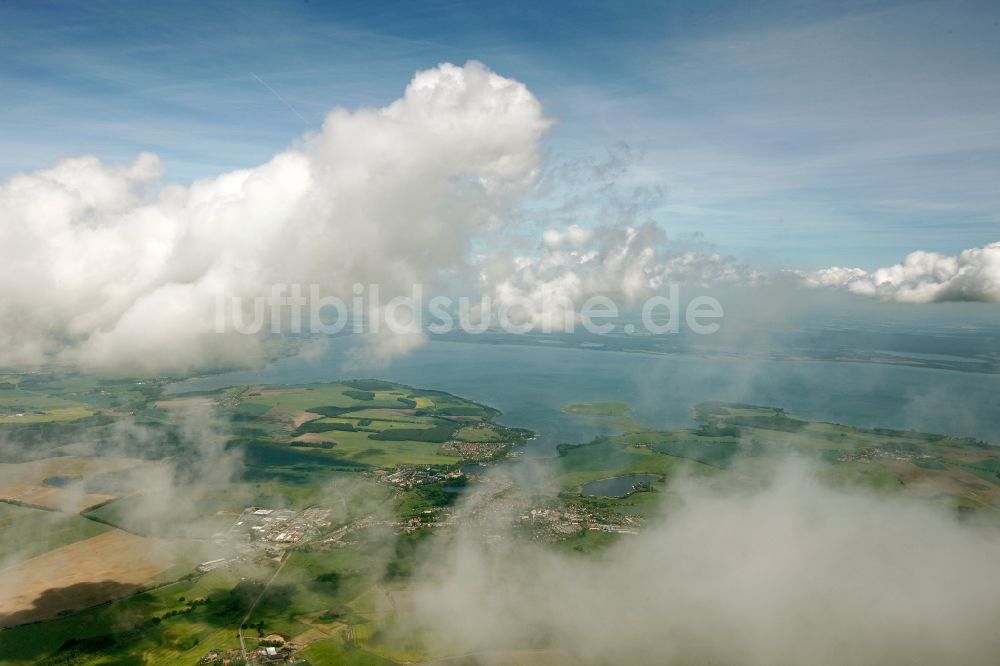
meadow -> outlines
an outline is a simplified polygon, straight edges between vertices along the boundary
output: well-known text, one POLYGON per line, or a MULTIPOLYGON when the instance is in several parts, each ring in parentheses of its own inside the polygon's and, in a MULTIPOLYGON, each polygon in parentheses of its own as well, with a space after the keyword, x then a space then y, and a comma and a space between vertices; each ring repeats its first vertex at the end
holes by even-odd
MULTIPOLYGON (((706 401, 692 409, 698 428, 663 430, 645 428, 631 419, 627 407, 617 403, 570 405, 565 411, 590 419, 612 419, 620 434, 602 437, 585 444, 559 446, 559 460, 551 466, 556 485, 565 496, 576 496, 584 483, 629 474, 657 474, 664 479, 653 487, 665 488, 676 474, 712 476, 735 470, 753 469, 753 461, 792 455, 815 464, 821 477, 831 483, 865 487, 870 490, 901 492, 946 505, 1000 525, 1000 453, 984 441, 936 434, 811 421, 790 415, 780 408, 706 401)), ((590 497, 578 501, 596 503, 590 497)))
MULTIPOLYGON (((276 565, 266 561, 200 575, 194 565, 210 558, 210 543, 244 507, 252 505, 289 507, 298 511, 324 503, 336 506, 339 520, 355 520, 358 512, 375 508, 386 515, 418 511, 456 498, 431 488, 395 495, 372 478, 372 471, 416 464, 452 470, 462 463, 462 456, 441 446, 448 441, 486 442, 517 446, 532 433, 494 424, 498 411, 448 394, 369 380, 276 387, 245 386, 179 396, 163 397, 160 384, 126 380, 107 382, 74 375, 7 376, 0 404, 30 411, 33 419, 0 423, 0 435, 15 445, 4 463, 8 502, 0 505, 0 524, 8 537, 0 548, 0 557, 14 574, 45 586, 46 576, 38 569, 66 548, 84 547, 101 534, 141 543, 167 543, 175 557, 150 570, 135 566, 125 584, 110 584, 110 578, 63 586, 47 620, 40 606, 27 623, 0 630, 0 663, 109 663, 190 664, 211 648, 234 649, 239 617, 276 565), (240 477, 213 484, 184 513, 150 522, 140 510, 146 493, 134 471, 190 455, 191 445, 180 428, 185 417, 207 413, 242 459, 240 477), (135 443, 121 436, 121 424, 130 424, 144 441, 135 443), (104 457, 101 453, 141 453, 142 458, 104 457), (52 505, 35 507, 27 499, 52 505)), ((263 597, 249 622, 255 629, 247 632, 251 648, 259 638, 256 627, 317 643, 315 651, 332 642, 357 658, 349 663, 380 663, 380 659, 359 647, 364 630, 376 620, 365 600, 397 557, 380 533, 339 551, 294 550, 278 578, 263 597), (344 643, 344 628, 357 625, 359 634, 344 643)), ((116 565, 112 554, 95 552, 94 564, 116 565)), ((66 568, 86 578, 87 567, 66 568)), ((128 549, 118 546, 114 557, 127 556, 128 549)))
MULTIPOLYGON (((532 436, 530 432, 497 423, 497 410, 452 395, 373 380, 279 386, 248 385, 198 393, 164 395, 156 385, 46 376, 7 391, 43 412, 75 406, 89 414, 77 420, 0 425, 0 430, 26 444, 17 465, 40 465, 32 486, 51 494, 84 482, 91 495, 109 500, 54 511, 9 503, 0 505, 0 526, 25 538, 0 545, 4 560, 21 566, 90 538, 126 530, 137 543, 158 539, 171 546, 176 558, 119 588, 81 590, 94 604, 47 619, 0 630, 0 664, 192 664, 209 652, 237 649, 236 629, 250 605, 260 597, 244 629, 250 650, 275 633, 299 645, 297 657, 315 664, 393 664, 448 657, 447 649, 420 635, 396 631, 409 613, 407 598, 424 546, 452 532, 421 527, 421 521, 436 521, 458 505, 467 486, 491 481, 448 480, 398 489, 377 479, 399 468, 458 470, 465 461, 453 444, 518 446, 532 436), (176 520, 144 521, 135 509, 148 490, 130 485, 132 471, 189 455, 190 446, 174 423, 190 409, 222 421, 226 449, 238 451, 242 464, 237 478, 212 484, 176 520), (213 557, 214 542, 248 506, 282 507, 296 511, 329 506, 330 525, 284 554, 281 564, 273 557, 244 557, 230 567, 200 574, 194 566, 213 557), (94 458, 106 436, 128 422, 154 434, 155 450, 130 450, 126 441, 113 450, 141 454, 143 458, 94 458), (366 524, 331 546, 326 539, 357 521, 366 524), (32 525, 45 525, 44 538, 32 536, 32 525), (76 455, 84 462, 65 470, 76 455)), ((964 517, 995 521, 1000 499, 1000 457, 985 443, 965 438, 811 421, 768 406, 706 402, 693 409, 695 427, 668 430, 644 426, 625 402, 590 402, 566 406, 565 414, 615 432, 583 444, 561 444, 556 458, 533 460, 549 483, 528 496, 511 487, 493 499, 543 507, 581 512, 599 523, 627 515, 648 521, 672 510, 672 485, 679 476, 744 483, 746 471, 771 456, 791 453, 811 460, 826 480, 882 492, 903 492, 962 511, 964 517), (581 487, 588 482, 634 474, 653 474, 659 479, 622 497, 582 497, 581 487)), ((555 550, 586 556, 628 537, 598 529, 588 529, 546 541, 555 550)), ((513 531, 515 539, 538 533, 513 531)))

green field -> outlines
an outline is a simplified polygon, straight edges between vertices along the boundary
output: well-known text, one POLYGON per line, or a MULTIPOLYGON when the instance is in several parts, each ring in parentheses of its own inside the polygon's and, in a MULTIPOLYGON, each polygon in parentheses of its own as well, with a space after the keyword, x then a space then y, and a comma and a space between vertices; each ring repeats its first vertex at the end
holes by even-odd
MULTIPOLYGON (((239 478, 210 489, 182 514, 148 523, 139 511, 147 491, 125 470, 87 479, 88 490, 118 497, 77 515, 0 503, 1 561, 12 564, 117 526, 137 534, 174 540, 210 540, 230 527, 234 516, 250 505, 289 507, 298 512, 312 506, 333 506, 336 523, 330 529, 375 510, 378 515, 422 514, 425 508, 443 506, 458 498, 434 485, 402 494, 376 482, 371 472, 407 464, 452 469, 464 459, 442 445, 449 442, 488 443, 516 447, 533 433, 493 424, 498 411, 448 394, 370 380, 278 387, 237 387, 209 393, 164 396, 161 383, 124 380, 110 382, 74 375, 39 374, 6 377, 0 396, 0 416, 19 420, 0 419, 0 438, 23 445, 5 463, 63 455, 100 455, 114 438, 114 453, 166 460, 188 456, 190 446, 181 427, 188 409, 205 410, 228 427, 228 448, 238 449, 243 465, 239 478), (145 431, 141 442, 116 439, 122 423, 145 431)), ((220 570, 188 580, 198 560, 191 554, 149 583, 154 588, 80 612, 39 623, 0 630, 0 664, 192 664, 211 650, 237 647, 235 630, 240 619, 274 569, 274 562, 242 563, 238 571, 220 570)), ((393 663, 362 646, 393 651, 373 638, 379 618, 370 605, 389 569, 395 580, 411 568, 412 550, 396 551, 381 529, 341 549, 295 550, 254 611, 247 634, 251 649, 262 632, 310 636, 315 663, 328 663, 322 655, 336 652, 338 663, 393 663), (341 634, 347 626, 358 629, 348 645, 341 634)))
POLYGON ((629 412, 630 408, 628 404, 617 402, 595 402, 593 403, 581 403, 571 405, 565 408, 566 412, 577 415, 597 417, 617 417, 622 416, 629 412))
POLYGON ((0 385, 5 387, 0 393, 0 424, 12 424, 35 423, 58 420, 75 420, 102 410, 127 410, 143 402, 151 389, 155 389, 160 385, 156 382, 103 380, 90 376, 47 373, 33 373, 25 375, 0 376, 0 385))
POLYGON ((527 431, 499 430, 491 425, 497 411, 441 392, 419 390, 375 380, 359 380, 343 383, 248 389, 234 396, 230 409, 247 435, 242 441, 265 466, 299 469, 322 466, 348 468, 391 468, 401 465, 452 465, 462 461, 459 455, 441 448, 442 443, 455 440, 473 442, 500 441, 503 433, 513 445, 531 436, 527 431))
POLYGON ((57 654, 61 657, 51 663, 108 663, 108 659, 147 655, 144 663, 177 664, 196 662, 203 652, 200 646, 215 644, 233 646, 237 644, 233 630, 241 608, 238 597, 239 579, 228 572, 219 571, 193 580, 182 581, 59 619, 0 631, 0 642, 4 663, 21 664, 45 663, 57 654))
MULTIPOLYGON (((97 455, 123 426, 142 428, 145 444, 114 443, 128 453, 155 460, 187 459, 192 445, 176 422, 190 407, 207 410, 224 424, 225 447, 239 453, 242 464, 236 479, 218 481, 174 518, 150 524, 133 510, 150 490, 135 484, 126 470, 87 480, 93 489, 116 497, 76 515, 0 503, 0 562, 17 562, 107 530, 108 524, 189 547, 173 566, 136 594, 60 618, 0 630, 0 665, 195 664, 209 651, 237 648, 236 628, 256 598, 261 597, 244 630, 251 650, 263 635, 276 634, 307 644, 295 655, 314 664, 386 665, 455 656, 423 635, 396 631, 407 613, 404 600, 428 548, 454 536, 454 527, 426 528, 460 506, 464 491, 490 487, 490 481, 458 475, 463 459, 453 444, 518 446, 533 433, 496 424, 497 410, 447 394, 372 380, 286 386, 242 386, 203 394, 162 395, 162 385, 126 380, 110 383, 79 376, 26 375, 7 377, 0 404, 29 406, 39 412, 39 423, 0 423, 0 436, 24 445, 17 452, 24 459, 66 454, 97 455), (329 524, 286 552, 281 569, 274 554, 244 555, 234 567, 196 575, 194 567, 245 508, 260 506, 303 511, 316 506, 330 510, 329 524), (454 473, 411 488, 392 486, 384 480, 401 467, 454 473), (58 409, 78 409, 90 415, 68 421, 55 419, 58 409)), ((587 443, 560 446, 558 458, 532 461, 547 481, 525 492, 515 484, 492 495, 489 504, 511 500, 518 517, 536 508, 585 513, 590 527, 539 541, 554 549, 585 558, 629 537, 600 529, 602 523, 637 525, 669 512, 679 500, 671 488, 679 477, 743 483, 771 457, 793 454, 811 461, 829 482, 908 494, 995 523, 1000 505, 1000 455, 981 441, 808 421, 772 407, 706 403, 695 409, 696 427, 674 430, 649 429, 633 420, 629 406, 611 401, 568 406, 565 411, 618 432, 587 443), (652 474, 661 478, 620 498, 581 497, 581 487, 588 482, 633 474, 652 474)), ((539 533, 518 521, 510 537, 534 539, 539 533)))
POLYGON ((625 403, 617 402, 591 402, 568 405, 562 409, 567 413, 584 418, 593 424, 616 429, 625 432, 644 429, 630 417, 631 407, 625 403))
MULTIPOLYGON (((837 484, 858 485, 881 491, 903 491, 953 506, 969 507, 988 521, 1000 521, 1000 453, 982 441, 920 432, 858 427, 798 419, 778 408, 705 402, 694 409, 698 428, 658 432, 619 420, 623 433, 580 445, 563 445, 553 475, 563 493, 577 493, 583 483, 615 476, 639 473, 660 474, 668 480, 677 473, 712 475, 723 473, 737 463, 744 463, 792 454, 817 464, 824 479, 837 484)), ((616 402, 613 409, 598 403, 567 408, 569 412, 591 419, 595 413, 617 417, 624 413, 616 402)))
POLYGON ((6 566, 22 561, 56 548, 99 534, 111 528, 76 515, 19 506, 0 502, 0 534, 4 535, 0 542, 0 563, 6 566))

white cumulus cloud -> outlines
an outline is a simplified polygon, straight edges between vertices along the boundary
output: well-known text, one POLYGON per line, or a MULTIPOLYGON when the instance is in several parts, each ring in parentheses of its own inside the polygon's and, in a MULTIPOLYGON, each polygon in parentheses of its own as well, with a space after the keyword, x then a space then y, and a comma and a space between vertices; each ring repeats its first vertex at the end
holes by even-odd
POLYGON ((542 242, 536 253, 516 257, 487 277, 496 305, 509 308, 512 314, 537 327, 556 330, 571 320, 584 301, 593 296, 606 296, 629 308, 641 299, 663 291, 672 284, 705 287, 730 284, 754 284, 760 275, 722 254, 670 247, 662 228, 653 221, 639 224, 614 224, 587 229, 574 224, 562 229, 549 229, 544 232, 542 242))
POLYGON ((856 294, 891 301, 906 303, 924 303, 950 301, 1000 302, 1000 241, 980 248, 967 249, 956 255, 947 255, 934 252, 917 251, 909 254, 900 263, 869 272, 859 268, 832 267, 813 272, 797 274, 806 286, 844 288, 856 294))
POLYGON ((401 98, 383 108, 333 109, 318 132, 310 133, 265 164, 181 186, 165 182, 157 156, 143 153, 130 165, 109 165, 89 156, 64 160, 50 169, 19 175, 0 185, 0 365, 24 365, 56 360, 90 368, 162 371, 254 362, 261 346, 258 337, 216 334, 214 312, 218 293, 249 298, 265 294, 273 283, 321 284, 327 292, 349 298, 354 283, 378 283, 386 297, 403 292, 413 283, 435 284, 443 273, 469 270, 469 243, 476 234, 503 226, 518 195, 536 179, 540 163, 540 140, 550 125, 535 97, 519 82, 497 75, 477 62, 460 67, 448 64, 417 73, 401 98))

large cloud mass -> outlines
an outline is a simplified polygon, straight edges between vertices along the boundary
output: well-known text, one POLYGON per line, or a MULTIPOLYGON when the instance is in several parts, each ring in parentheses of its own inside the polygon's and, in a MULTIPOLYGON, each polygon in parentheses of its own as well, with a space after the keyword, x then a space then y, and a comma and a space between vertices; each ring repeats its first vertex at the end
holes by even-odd
MULTIPOLYGON (((663 229, 614 197, 614 179, 625 174, 627 159, 614 152, 610 164, 581 169, 587 182, 549 213, 559 221, 530 254, 507 252, 495 242, 524 212, 519 205, 540 174, 540 141, 551 124, 526 86, 472 62, 462 67, 447 64, 416 74, 401 98, 385 107, 331 111, 319 132, 309 133, 265 164, 180 186, 166 181, 158 157, 144 152, 128 165, 109 165, 91 156, 68 159, 40 172, 19 175, 0 185, 0 366, 31 365, 54 361, 91 369, 124 372, 158 372, 253 364, 262 360, 262 336, 217 333, 218 296, 239 297, 245 305, 278 284, 318 285, 324 294, 350 301, 354 284, 378 284, 383 302, 422 284, 429 290, 461 284, 477 287, 500 305, 520 303, 523 317, 535 325, 558 322, 590 295, 603 294, 630 303, 674 283, 757 284, 761 276, 719 254, 668 248, 663 229), (598 184, 596 195, 616 203, 585 228, 574 224, 591 180, 598 184), (473 255, 473 247, 490 247, 491 256, 473 255)), ((838 267, 797 276, 807 286, 842 287, 859 294, 909 303, 949 300, 1000 301, 1000 242, 951 256, 916 251, 900 264, 872 272, 838 267)), ((421 333, 401 336, 371 335, 370 347, 382 357, 404 352, 423 340, 421 333)))
POLYGON ((217 294, 251 297, 263 294, 275 283, 321 284, 327 292, 349 297, 354 283, 378 283, 386 296, 402 293, 415 281, 434 286, 444 272, 468 269, 468 245, 473 235, 502 225, 515 198, 536 176, 540 161, 539 141, 550 124, 534 96, 522 85, 473 62, 461 67, 447 64, 416 74, 402 98, 381 109, 332 110, 321 129, 259 167, 226 173, 185 187, 164 183, 158 157, 143 153, 130 165, 113 167, 93 157, 70 158, 45 171, 16 176, 0 187, 0 365, 34 364, 53 359, 93 368, 128 368, 142 371, 177 370, 246 361, 260 351, 258 337, 216 334, 214 312, 217 294))
POLYGON ((971 529, 943 511, 911 500, 834 489, 817 481, 814 470, 798 462, 784 462, 769 485, 750 491, 733 482, 724 490, 703 481, 672 485, 683 501, 673 503, 665 518, 604 552, 578 557, 508 539, 487 547, 473 534, 441 552, 427 552, 427 581, 416 594, 417 615, 429 634, 483 658, 475 663, 513 663, 499 658, 510 647, 552 648, 565 657, 545 663, 588 664, 708 664, 749 666, 863 664, 993 664, 1000 646, 995 620, 1000 616, 1000 579, 995 574, 1000 542, 993 531, 971 529))
POLYGON ((1000 241, 978 248, 966 249, 955 257, 934 252, 917 251, 907 255, 901 263, 869 272, 859 268, 834 267, 800 275, 805 285, 813 287, 841 287, 860 295, 904 303, 925 303, 945 301, 967 301, 1000 302, 1000 241))

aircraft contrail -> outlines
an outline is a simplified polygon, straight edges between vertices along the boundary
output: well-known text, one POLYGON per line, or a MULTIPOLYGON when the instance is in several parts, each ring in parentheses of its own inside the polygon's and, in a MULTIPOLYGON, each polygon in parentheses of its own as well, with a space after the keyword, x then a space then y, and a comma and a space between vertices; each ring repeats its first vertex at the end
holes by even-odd
POLYGON ((251 71, 251 75, 262 85, 266 88, 278 99, 284 104, 304 123, 308 124, 305 118, 285 99, 281 95, 258 76, 251 71))

